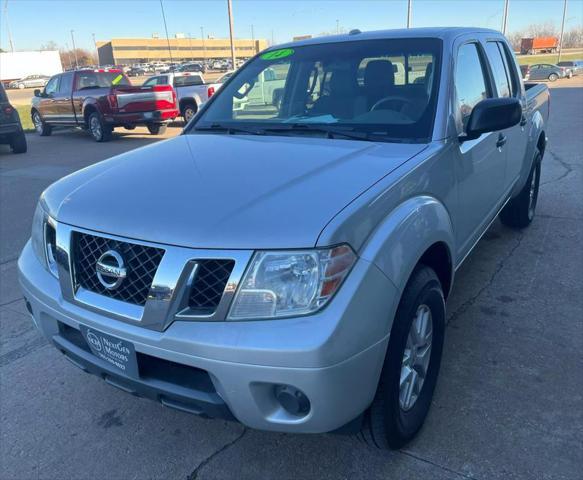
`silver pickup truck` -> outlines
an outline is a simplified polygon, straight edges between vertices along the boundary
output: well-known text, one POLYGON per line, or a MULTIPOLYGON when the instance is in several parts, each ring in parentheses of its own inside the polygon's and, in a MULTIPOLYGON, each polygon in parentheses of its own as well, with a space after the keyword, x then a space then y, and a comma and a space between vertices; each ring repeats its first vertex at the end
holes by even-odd
POLYGON ((550 98, 545 85, 523 85, 515 59, 505 38, 496 31, 467 28, 442 28, 368 32, 318 38, 272 48, 251 59, 220 88, 179 137, 120 155, 59 180, 42 194, 34 217, 32 234, 19 259, 20 281, 29 310, 37 327, 72 363, 122 390, 153 399, 167 406, 205 416, 234 419, 254 428, 290 432, 360 431, 372 445, 397 448, 417 434, 428 412, 440 368, 448 298, 456 271, 497 216, 509 227, 524 228, 534 219, 550 98), (283 81, 279 101, 234 108, 239 99, 252 97, 264 70, 273 69, 283 81))

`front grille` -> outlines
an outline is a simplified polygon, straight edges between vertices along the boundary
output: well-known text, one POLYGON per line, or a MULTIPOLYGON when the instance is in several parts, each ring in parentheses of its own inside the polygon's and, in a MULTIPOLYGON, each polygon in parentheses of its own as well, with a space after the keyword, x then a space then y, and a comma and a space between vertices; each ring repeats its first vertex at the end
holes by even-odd
POLYGON ((146 303, 147 297, 155 274, 164 253, 162 249, 105 238, 79 232, 75 232, 73 237, 74 267, 76 287, 81 287, 90 291, 122 301, 142 306, 146 303), (127 276, 123 281, 120 286, 113 290, 106 289, 97 278, 96 264, 102 254, 109 250, 114 250, 122 256, 127 272, 127 276))
POLYGON ((198 267, 189 296, 189 306, 193 313, 201 315, 209 315, 215 312, 221 299, 230 275, 233 269, 235 262, 232 260, 224 260, 210 259, 198 261, 198 267))

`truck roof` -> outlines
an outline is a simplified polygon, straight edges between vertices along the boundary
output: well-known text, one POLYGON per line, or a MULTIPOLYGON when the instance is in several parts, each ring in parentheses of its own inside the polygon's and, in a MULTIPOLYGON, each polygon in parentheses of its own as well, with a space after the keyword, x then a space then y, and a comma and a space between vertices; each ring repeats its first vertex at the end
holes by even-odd
POLYGON ((471 33, 489 33, 499 36, 503 34, 497 30, 474 27, 426 27, 424 28, 393 29, 370 31, 318 37, 280 44, 266 49, 266 51, 277 50, 283 48, 330 43, 345 42, 365 40, 391 39, 406 38, 439 38, 445 41, 450 41, 461 35, 471 33))

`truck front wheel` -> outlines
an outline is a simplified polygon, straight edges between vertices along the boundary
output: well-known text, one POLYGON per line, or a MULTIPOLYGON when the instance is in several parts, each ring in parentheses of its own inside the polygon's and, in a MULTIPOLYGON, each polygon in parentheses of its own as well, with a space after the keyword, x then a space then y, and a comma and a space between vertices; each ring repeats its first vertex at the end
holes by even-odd
POLYGON ((500 214, 500 218, 503 224, 509 227, 519 229, 527 227, 532 221, 534 217, 537 203, 540 180, 541 166, 541 162, 542 158, 541 154, 537 149, 527 182, 517 196, 509 201, 500 214))
POLYGON ((149 124, 148 126, 147 124, 148 131, 153 135, 161 135, 165 133, 167 128, 167 125, 163 124, 149 124))
POLYGON ((36 132, 41 136, 47 136, 51 135, 52 131, 52 127, 44 122, 41 117, 38 111, 34 110, 31 115, 32 121, 35 127, 36 132))
POLYGON ((108 125, 107 125, 102 121, 101 116, 98 112, 94 112, 89 115, 88 121, 88 128, 92 136, 96 142, 106 142, 112 139, 112 128, 108 125))
POLYGON ((383 368, 373 403, 366 414, 361 434, 367 444, 380 448, 400 448, 412 439, 421 428, 429 410, 441 362, 445 324, 445 304, 442 286, 435 272, 427 266, 419 265, 414 271, 406 286, 401 298, 393 324, 388 347, 383 368))

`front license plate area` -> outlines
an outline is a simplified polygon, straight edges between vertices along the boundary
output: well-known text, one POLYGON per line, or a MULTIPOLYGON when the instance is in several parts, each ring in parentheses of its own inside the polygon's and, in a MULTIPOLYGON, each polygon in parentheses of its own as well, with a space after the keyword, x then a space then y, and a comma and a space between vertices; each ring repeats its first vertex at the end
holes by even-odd
POLYGON ((91 328, 81 325, 80 328, 82 334, 90 348, 94 356, 104 361, 115 370, 127 376, 138 379, 139 375, 135 350, 132 343, 101 332, 91 328))

